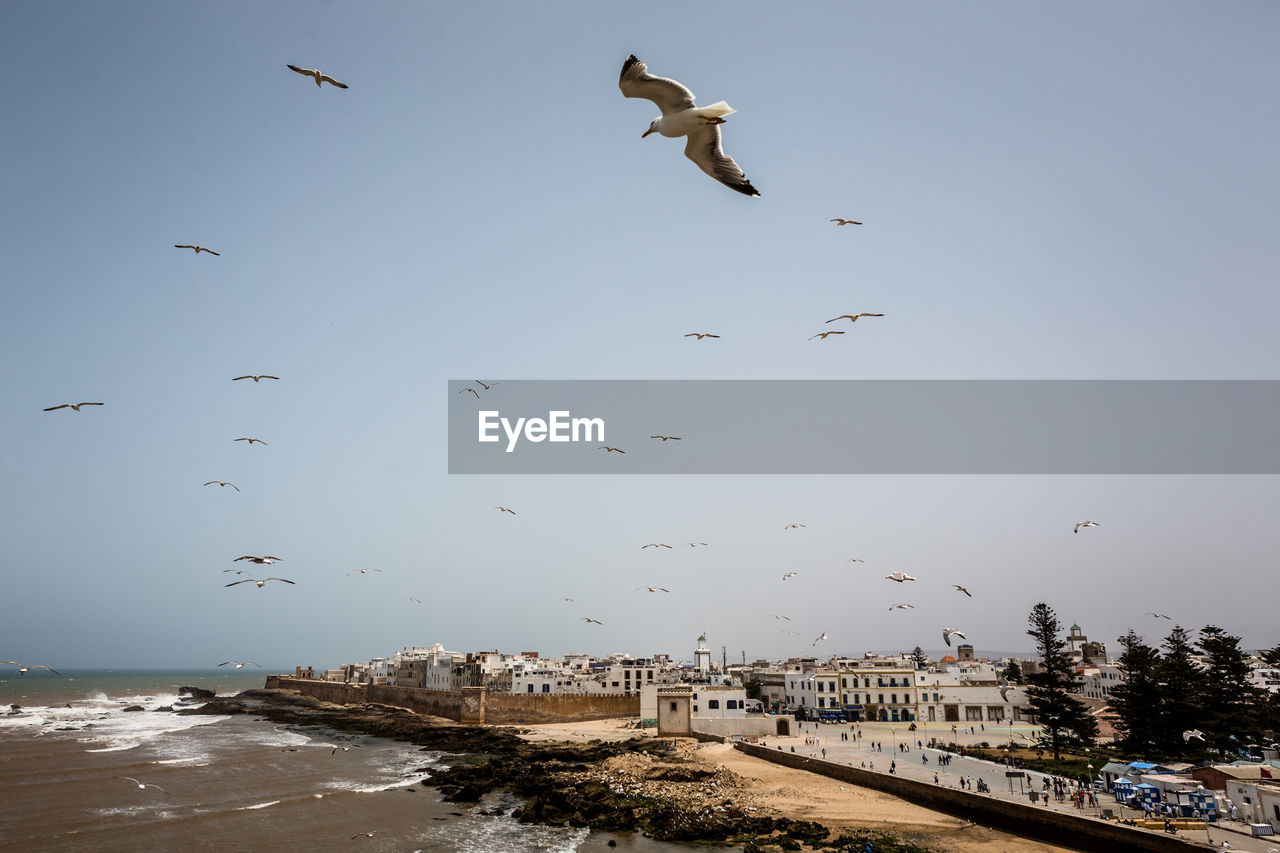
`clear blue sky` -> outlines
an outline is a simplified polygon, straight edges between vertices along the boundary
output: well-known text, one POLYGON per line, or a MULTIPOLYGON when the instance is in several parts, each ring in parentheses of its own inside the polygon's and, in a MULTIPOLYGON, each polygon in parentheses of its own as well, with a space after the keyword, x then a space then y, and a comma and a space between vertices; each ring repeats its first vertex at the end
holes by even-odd
POLYGON ((1168 612, 1191 629, 1215 622, 1257 647, 1277 643, 1273 586, 1280 484, 1275 477, 449 477, 445 450, 447 379, 1277 378, 1279 115, 1274 108, 1280 11, 1271 3, 972 3, 648 4, 644 21, 623 4, 70 3, 7 3, 0 12, 0 72, 6 82, 0 239, 4 558, 0 658, 67 666, 207 666, 229 658, 322 667, 440 641, 450 648, 690 655, 700 632, 733 658, 803 654, 824 630, 826 654, 939 644, 941 626, 959 626, 980 649, 1025 649, 1026 613, 1040 599, 1108 644, 1132 625, 1154 640, 1168 629, 1142 612, 1168 612), (629 52, 691 88, 701 103, 730 102, 723 144, 763 195, 753 200, 718 185, 682 156, 683 142, 642 134, 657 108, 620 96, 617 73, 629 52), (279 554, 274 573, 298 583, 223 588, 235 556, 279 554), (885 312, 831 341, 807 341, 832 315, 885 312), (284 65, 323 69, 351 88, 319 88, 284 65), (645 542, 692 540, 709 547, 656 553, 645 542), (921 578, 905 588, 880 578, 896 569, 921 578), (275 373, 280 382, 229 381, 244 373, 275 373), (177 242, 207 245, 221 257, 174 249, 177 242), (102 400, 78 413, 44 406, 102 400), (1071 525, 1089 517, 1103 525, 1073 536, 1071 525), (790 615, 791 639, 769 614, 790 615))

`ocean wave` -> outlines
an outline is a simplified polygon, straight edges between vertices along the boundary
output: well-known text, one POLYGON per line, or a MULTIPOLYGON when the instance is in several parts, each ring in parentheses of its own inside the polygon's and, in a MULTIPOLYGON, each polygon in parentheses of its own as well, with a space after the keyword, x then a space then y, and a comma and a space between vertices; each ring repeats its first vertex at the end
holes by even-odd
POLYGON ((453 822, 424 834, 419 838, 458 853, 574 853, 590 834, 590 828, 557 827, 521 824, 509 815, 497 816, 474 816, 466 821, 453 822))
POLYGON ((237 808, 236 810, 254 810, 266 808, 281 803, 280 799, 271 801, 237 808))

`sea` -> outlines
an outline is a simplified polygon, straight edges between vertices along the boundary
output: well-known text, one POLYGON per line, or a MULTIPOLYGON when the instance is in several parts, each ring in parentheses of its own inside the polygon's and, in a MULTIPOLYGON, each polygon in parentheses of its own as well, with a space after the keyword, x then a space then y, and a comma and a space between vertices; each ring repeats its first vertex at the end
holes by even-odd
POLYGON ((226 695, 264 686, 264 672, 243 670, 60 670, 60 677, 37 669, 25 675, 0 673, 0 851, 59 853, 74 851, 240 851, 244 853, 331 850, 482 853, 570 852, 688 853, 708 847, 659 842, 640 833, 606 833, 577 828, 522 825, 509 816, 520 800, 497 792, 478 805, 442 802, 436 790, 418 784, 437 768, 482 760, 484 756, 441 752, 391 740, 316 727, 282 725, 246 716, 180 716, 180 686, 194 686, 226 695))

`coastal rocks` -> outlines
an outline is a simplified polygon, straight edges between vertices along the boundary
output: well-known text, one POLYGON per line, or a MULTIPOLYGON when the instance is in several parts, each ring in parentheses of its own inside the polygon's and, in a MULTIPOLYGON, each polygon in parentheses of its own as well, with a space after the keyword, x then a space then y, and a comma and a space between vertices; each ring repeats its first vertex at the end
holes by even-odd
POLYGON ((175 710, 173 706, 169 705, 165 705, 163 706, 159 706, 152 711, 154 712, 172 712, 175 710))
POLYGON ((188 686, 181 686, 178 691, 179 697, 188 697, 193 700, 202 701, 212 700, 216 696, 215 692, 196 687, 188 686))
POLYGON ((136 704, 127 706, 122 709, 123 712, 138 712, 145 711, 145 708, 141 705, 136 704))

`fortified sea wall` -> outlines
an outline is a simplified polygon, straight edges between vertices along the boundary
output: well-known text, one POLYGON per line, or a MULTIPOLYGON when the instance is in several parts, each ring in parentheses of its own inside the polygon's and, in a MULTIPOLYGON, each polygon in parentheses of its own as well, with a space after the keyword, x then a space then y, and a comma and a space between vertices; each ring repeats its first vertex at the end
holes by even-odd
POLYGON ((502 725, 555 723, 639 716, 639 696, 559 695, 487 693, 483 688, 466 688, 461 691, 444 691, 415 688, 349 684, 273 675, 266 678, 266 688, 294 690, 322 701, 338 704, 358 704, 368 702, 396 706, 418 713, 469 723, 502 725))
POLYGON ((1006 800, 826 761, 737 741, 734 746, 745 753, 778 764, 814 773, 894 795, 915 804, 1020 835, 1081 850, 1114 853, 1118 851, 1151 851, 1155 853, 1187 853, 1206 850, 1204 845, 1163 833, 1154 833, 1099 819, 1078 816, 1019 802, 1006 800))

